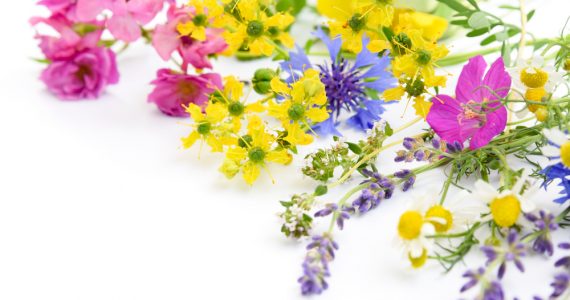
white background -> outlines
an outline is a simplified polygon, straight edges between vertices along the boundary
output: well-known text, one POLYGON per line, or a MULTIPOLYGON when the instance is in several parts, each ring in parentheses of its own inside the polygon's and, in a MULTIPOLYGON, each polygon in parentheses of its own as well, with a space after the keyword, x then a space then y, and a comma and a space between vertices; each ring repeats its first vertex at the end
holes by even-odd
MULTIPOLYGON (((179 138, 188 133, 183 120, 166 117, 146 101, 156 69, 166 66, 151 48, 138 44, 119 58, 121 81, 97 101, 62 102, 50 95, 38 79, 42 66, 29 60, 40 55, 27 21, 28 17, 46 12, 28 1, 11 1, 0 12, 0 92, 0 299, 299 299, 300 295, 296 279, 300 276, 305 244, 287 240, 279 232, 280 225, 275 214, 281 210, 278 201, 288 199, 292 193, 313 191, 314 183, 300 175, 301 157, 297 157, 291 167, 271 167, 278 184, 272 185, 266 176, 250 189, 241 180, 227 181, 217 170, 223 156, 204 153, 199 161, 197 149, 181 151, 179 138)), ((419 272, 410 269, 393 242, 397 220, 413 195, 400 193, 364 217, 350 220, 336 238, 341 248, 331 267, 330 289, 318 299, 457 299, 465 266, 460 265, 447 276, 434 261, 419 272)), ((530 299, 531 294, 548 295, 552 268, 539 257, 528 261, 525 277, 511 271, 505 280, 509 298, 530 299)), ((553 36, 559 33, 570 7, 567 0, 532 1, 530 7, 540 7, 530 27, 539 36, 553 36)), ((255 69, 269 62, 240 63, 224 58, 216 62, 217 72, 249 78, 255 69)), ((402 119, 403 104, 390 107, 385 117, 395 127, 414 117, 411 108, 402 119)), ((418 178, 415 190, 420 192, 429 186, 440 186, 443 178, 440 170, 418 178)), ((390 173, 400 167, 393 163, 393 150, 381 156, 380 169, 390 173)), ((476 40, 449 43, 452 52, 475 48, 476 40)), ((306 34, 310 18, 306 17, 297 31, 297 36, 306 34)), ((327 195, 326 200, 335 201, 342 195, 342 188, 327 195)), ((482 258, 474 257, 470 267, 478 267, 482 258)), ((406 131, 401 137, 419 132, 417 127, 406 131)), ((331 142, 323 138, 318 145, 326 145, 331 142)), ((451 71, 458 76, 458 68, 451 71)))

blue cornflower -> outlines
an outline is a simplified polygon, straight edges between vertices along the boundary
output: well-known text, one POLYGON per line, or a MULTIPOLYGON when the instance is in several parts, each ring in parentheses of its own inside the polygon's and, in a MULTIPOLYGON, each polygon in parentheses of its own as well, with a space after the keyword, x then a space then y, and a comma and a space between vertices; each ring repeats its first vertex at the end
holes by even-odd
POLYGON ((563 188, 560 192, 561 197, 554 200, 555 203, 563 204, 570 199, 570 179, 568 178, 570 175, 570 170, 560 162, 553 165, 547 167, 540 172, 545 175, 546 179, 543 184, 545 190, 549 184, 555 179, 560 179, 560 183, 558 185, 563 188))
POLYGON ((291 52, 289 60, 281 63, 281 68, 289 74, 288 82, 292 81, 306 69, 311 68, 319 70, 321 79, 325 87, 328 100, 327 107, 332 114, 327 120, 313 127, 317 132, 324 135, 330 134, 341 135, 336 128, 341 111, 345 110, 356 113, 346 121, 350 126, 364 131, 373 127, 374 123, 380 120, 380 116, 384 111, 383 102, 370 96, 372 94, 376 95, 396 85, 396 80, 387 69, 391 61, 388 55, 380 56, 367 50, 368 38, 363 38, 363 49, 357 56, 354 62, 350 63, 340 55, 342 42, 340 38, 331 39, 319 28, 314 34, 327 46, 331 61, 318 64, 314 66, 309 60, 303 49, 297 46, 297 52, 291 52))

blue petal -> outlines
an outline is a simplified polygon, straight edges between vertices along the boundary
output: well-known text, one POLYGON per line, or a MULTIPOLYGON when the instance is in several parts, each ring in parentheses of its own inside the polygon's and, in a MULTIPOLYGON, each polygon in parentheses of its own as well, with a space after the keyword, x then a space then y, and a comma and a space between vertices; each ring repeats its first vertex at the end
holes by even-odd
POLYGON ((363 84, 364 87, 369 88, 375 90, 380 93, 384 92, 385 90, 396 86, 397 82, 396 78, 395 78, 390 75, 387 75, 390 77, 381 77, 373 81, 365 82, 363 84))
POLYGON ((318 135, 323 136, 333 135, 336 136, 342 136, 342 135, 336 128, 337 123, 335 122, 333 117, 332 116, 325 120, 325 121, 313 126, 312 128, 318 135))
POLYGON ((322 29, 321 27, 318 27, 316 31, 312 33, 314 34, 313 35, 320 39, 327 47, 332 61, 337 61, 338 56, 342 45, 342 41, 340 37, 337 37, 332 40, 329 37, 322 29))
POLYGON ((378 58, 376 63, 369 69, 363 74, 363 77, 369 78, 372 77, 381 77, 392 74, 386 70, 389 66, 391 62, 391 58, 389 56, 385 55, 381 58, 378 57, 378 58))
POLYGON ((363 101, 364 107, 357 108, 356 114, 347 120, 347 124, 357 129, 364 131, 373 127, 375 123, 381 119, 380 115, 386 110, 383 106, 384 102, 380 100, 367 100, 363 101))

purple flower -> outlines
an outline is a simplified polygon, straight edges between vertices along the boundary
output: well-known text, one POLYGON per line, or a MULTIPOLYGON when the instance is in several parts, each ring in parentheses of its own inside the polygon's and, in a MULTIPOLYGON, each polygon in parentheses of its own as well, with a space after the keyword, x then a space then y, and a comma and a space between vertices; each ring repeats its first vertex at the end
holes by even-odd
POLYGON ((511 229, 507 236, 507 248, 502 248, 489 246, 485 246, 481 247, 482 252, 486 255, 487 259, 487 264, 490 264, 498 259, 501 263, 498 270, 498 278, 501 279, 503 278, 506 271, 507 262, 512 261, 520 272, 524 272, 524 266, 521 259, 522 257, 526 256, 526 249, 524 244, 520 242, 517 231, 515 229, 511 229))
POLYGON ((301 293, 304 295, 311 295, 320 294, 329 287, 325 279, 330 276, 329 268, 329 264, 335 257, 335 252, 338 248, 338 245, 333 241, 331 236, 327 234, 320 236, 313 236, 312 241, 307 247, 307 253, 304 261, 302 265, 303 269, 303 275, 298 280, 301 286, 301 293))
POLYGON ((504 130, 507 120, 507 112, 505 107, 499 100, 506 97, 509 92, 512 80, 506 71, 502 58, 497 59, 483 78, 487 65, 482 56, 477 56, 470 59, 468 64, 464 66, 458 81, 455 98, 447 95, 436 95, 432 100, 433 104, 427 117, 427 122, 442 139, 448 142, 453 142, 457 141, 462 143, 469 139, 471 149, 478 149, 488 144, 494 136, 498 135, 504 130))
MULTIPOLYGON (((357 56, 353 64, 349 64, 349 62, 340 56, 341 38, 330 39, 320 28, 313 34, 324 42, 328 49, 331 61, 316 66, 312 65, 301 48, 297 47, 297 53, 291 51, 289 60, 281 63, 281 68, 289 74, 288 82, 309 68, 320 69, 321 80, 325 86, 328 102, 327 106, 332 113, 330 118, 314 127, 316 131, 322 135, 332 134, 341 135, 336 128, 339 116, 342 110, 354 112, 356 113, 346 121, 348 125, 364 131, 373 127, 374 123, 380 120, 380 115, 384 112, 383 101, 370 98, 369 92, 380 93, 396 84, 396 79, 386 70, 390 63, 390 57, 386 55, 380 57, 364 48, 357 56)), ((368 42, 368 38, 363 39, 364 47, 368 42)))
POLYGON ((148 97, 148 101, 156 104, 160 111, 169 116, 182 117, 187 117, 188 115, 183 106, 193 103, 199 106, 204 107, 208 101, 208 95, 218 89, 222 89, 221 77, 217 74, 211 73, 212 74, 191 75, 180 73, 167 69, 162 69, 157 72, 157 78, 151 82, 155 87, 153 91, 148 97))
POLYGON ((89 99, 98 98, 107 85, 116 84, 119 79, 119 75, 116 63, 116 58, 114 52, 109 49, 100 47, 87 49, 77 53, 71 57, 52 61, 50 65, 42 72, 41 79, 47 86, 48 90, 61 99, 66 100, 89 99))
POLYGON ((335 214, 336 222, 337 226, 342 230, 344 226, 344 221, 350 219, 350 215, 355 213, 354 208, 349 206, 344 206, 340 211, 338 205, 333 203, 327 203, 322 210, 318 211, 313 215, 316 217, 324 217, 334 213, 335 214))
POLYGON ((501 285, 499 281, 494 280, 489 282, 487 278, 485 278, 486 274, 486 270, 482 267, 474 271, 470 270, 463 274, 463 277, 468 279, 467 283, 466 283, 461 287, 460 292, 462 293, 474 287, 480 283, 483 288, 480 293, 476 299, 493 300, 504 300, 504 293, 501 285))
POLYGON ((554 220, 554 215, 541 210, 538 215, 532 214, 525 214, 526 219, 535 224, 536 229, 539 234, 536 238, 533 244, 533 250, 538 253, 545 254, 549 256, 553 256, 553 245, 551 239, 551 232, 558 229, 558 224, 554 220))
POLYGON ((372 172, 366 169, 361 172, 370 178, 361 184, 370 183, 368 187, 362 191, 361 195, 352 203, 352 207, 360 213, 358 214, 363 214, 375 208, 379 205, 382 200, 391 198, 393 194, 395 187, 393 183, 389 178, 385 177, 380 174, 376 172, 372 172))

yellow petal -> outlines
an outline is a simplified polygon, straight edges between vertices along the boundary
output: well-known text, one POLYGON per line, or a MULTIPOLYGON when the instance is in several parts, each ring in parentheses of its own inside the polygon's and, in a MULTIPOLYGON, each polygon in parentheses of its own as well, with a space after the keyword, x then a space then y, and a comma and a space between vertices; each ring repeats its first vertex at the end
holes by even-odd
POLYGON ((181 139, 184 148, 187 149, 192 147, 196 141, 200 138, 200 134, 196 131, 193 131, 190 135, 186 137, 181 139))
POLYGON ((224 78, 224 93, 229 99, 226 100, 232 100, 236 101, 240 99, 242 97, 243 93, 244 83, 240 82, 236 77, 232 76, 228 76, 224 78))
POLYGON ((286 83, 282 81, 279 77, 274 77, 270 82, 271 89, 275 92, 282 95, 287 95, 290 93, 290 89, 286 83))
POLYGON ((291 163, 292 161, 292 156, 288 151, 284 150, 280 150, 278 151, 272 151, 268 152, 266 157, 267 161, 269 161, 280 164, 287 165, 291 163))
POLYGON ((179 34, 183 35, 181 36, 186 36, 191 34, 194 29, 195 25, 191 22, 186 22, 188 23, 179 23, 176 27, 177 30, 179 34))
POLYGON ((222 141, 212 134, 208 134, 207 138, 206 139, 206 143, 211 147, 211 151, 214 152, 222 152, 223 150, 223 145, 222 141))
POLYGON ((295 43, 294 39, 292 38, 290 34, 286 33, 280 33, 278 37, 279 41, 288 48, 293 48, 295 43))
POLYGON ((402 97, 405 93, 405 91, 403 87, 399 86, 394 88, 388 89, 383 92, 383 96, 386 101, 402 100, 401 99, 402 97))
POLYGON ((220 122, 226 117, 228 113, 227 108, 223 105, 219 103, 211 103, 207 106, 206 111, 206 116, 208 120, 215 124, 220 122))
POLYGON ((425 100, 424 97, 415 97, 413 106, 417 115, 423 117, 425 120, 431 108, 432 104, 431 102, 425 100))
POLYGON ((226 153, 226 158, 239 162, 245 159, 247 155, 247 150, 241 147, 231 147, 226 153))
POLYGON ((384 50, 389 48, 390 46, 389 42, 382 40, 377 39, 370 42, 367 46, 367 48, 370 52, 377 53, 384 50))
POLYGON ((256 164, 249 162, 247 163, 246 163, 243 169, 243 177, 246 182, 250 185, 251 185, 256 181, 259 176, 260 172, 260 167, 256 164))
POLYGON ((292 123, 294 124, 289 124, 286 126, 287 132, 287 136, 283 139, 286 141, 292 144, 293 145, 308 145, 312 143, 314 139, 315 138, 311 135, 307 134, 304 130, 301 129, 298 123, 292 123))
POLYGON ((274 46, 265 40, 267 38, 263 37, 262 37, 254 39, 249 45, 250 51, 253 55, 259 55, 270 56, 273 54, 275 46, 274 46))
POLYGON ((205 41, 206 39, 206 32, 204 27, 196 27, 192 32, 191 37, 199 41, 205 41))
POLYGON ((293 23, 295 19, 294 17, 287 13, 278 13, 266 19, 265 25, 269 27, 273 27, 274 26, 280 28, 278 29, 283 29, 287 27, 293 23))
POLYGON ((225 175, 227 179, 232 179, 240 170, 240 165, 236 162, 230 159, 225 159, 222 165, 221 167, 220 165, 219 171, 225 175))
POLYGON ((353 1, 347 0, 317 0, 317 9, 320 14, 329 18, 334 19, 341 20, 345 19, 352 14, 353 8, 353 1))
POLYGON ((260 102, 257 102, 253 103, 246 105, 245 110, 245 112, 251 112, 260 113, 266 110, 266 107, 260 102))
POLYGON ((312 121, 316 123, 322 122, 328 119, 329 118, 329 114, 326 109, 327 108, 319 108, 313 107, 306 111, 306 116, 312 121))
POLYGON ((205 117, 203 113, 202 112, 202 108, 193 103, 190 103, 186 108, 186 112, 190 114, 191 118, 196 122, 199 122, 205 119, 205 117))

